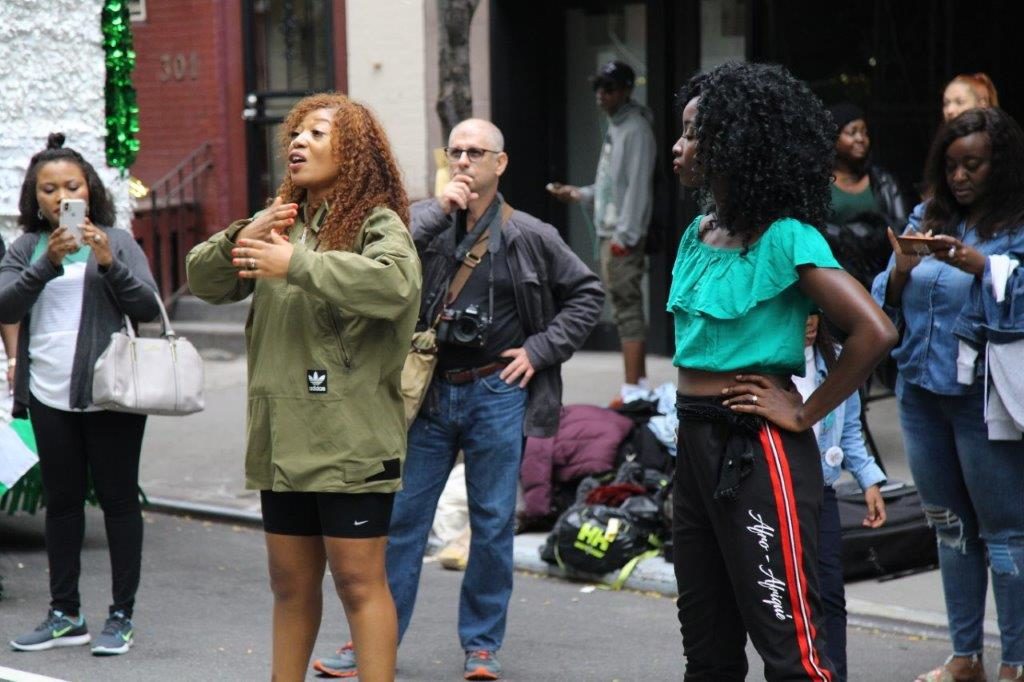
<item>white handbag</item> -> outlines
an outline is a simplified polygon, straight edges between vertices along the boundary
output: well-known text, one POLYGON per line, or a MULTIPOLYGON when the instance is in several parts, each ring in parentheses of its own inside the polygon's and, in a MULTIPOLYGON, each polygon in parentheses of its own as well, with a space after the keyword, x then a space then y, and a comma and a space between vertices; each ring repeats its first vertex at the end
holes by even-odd
POLYGON ((161 336, 154 338, 137 336, 128 317, 124 315, 124 329, 112 334, 109 345, 96 361, 94 368, 92 403, 96 406, 107 410, 143 414, 181 416, 204 410, 202 360, 194 346, 186 339, 175 335, 166 311, 158 295, 154 292, 160 308, 163 328, 161 336))

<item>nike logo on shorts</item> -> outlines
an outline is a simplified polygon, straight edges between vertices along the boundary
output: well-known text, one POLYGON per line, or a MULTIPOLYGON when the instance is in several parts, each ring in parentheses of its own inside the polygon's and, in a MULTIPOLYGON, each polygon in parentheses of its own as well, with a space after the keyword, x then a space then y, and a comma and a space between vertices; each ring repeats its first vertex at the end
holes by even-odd
POLYGON ((369 520, 365 520, 361 521, 354 521, 354 525, 356 526, 360 526, 365 524, 368 523, 369 520))

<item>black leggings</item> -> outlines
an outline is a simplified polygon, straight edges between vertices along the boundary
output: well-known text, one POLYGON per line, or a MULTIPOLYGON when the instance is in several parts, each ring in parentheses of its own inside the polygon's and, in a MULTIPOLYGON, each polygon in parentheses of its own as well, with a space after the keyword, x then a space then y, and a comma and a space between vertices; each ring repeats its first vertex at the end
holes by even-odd
POLYGON ((766 680, 810 680, 832 682, 836 673, 824 653, 821 605, 816 573, 818 532, 823 485, 819 451, 812 432, 790 433, 756 418, 741 418, 720 406, 720 398, 678 397, 679 441, 673 496, 673 555, 679 594, 678 605, 686 664, 685 681, 744 681, 747 671, 745 644, 747 634, 764 661, 766 680))
POLYGON ((131 617, 140 577, 143 525, 138 490, 138 475, 145 416, 107 411, 89 412, 72 412, 51 408, 31 396, 30 414, 37 445, 46 500, 46 543, 50 572, 51 607, 73 616, 79 615, 81 605, 78 584, 81 568, 80 558, 85 528, 84 503, 90 477, 104 516, 112 570, 113 602, 109 612, 120 610, 131 617))

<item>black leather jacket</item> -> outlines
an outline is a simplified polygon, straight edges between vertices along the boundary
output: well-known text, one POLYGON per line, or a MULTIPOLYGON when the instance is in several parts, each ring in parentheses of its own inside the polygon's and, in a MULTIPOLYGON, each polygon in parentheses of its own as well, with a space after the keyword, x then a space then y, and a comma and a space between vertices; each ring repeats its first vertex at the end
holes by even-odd
POLYGON ((870 184, 880 211, 886 219, 886 221, 897 234, 901 234, 907 224, 912 206, 893 175, 884 169, 873 164, 869 168, 868 172, 870 184))
POLYGON ((911 206, 892 174, 876 165, 870 165, 868 171, 870 186, 877 203, 877 212, 866 212, 843 224, 830 221, 825 224, 824 234, 841 266, 870 290, 874 276, 885 269, 892 250, 885 232, 890 225, 897 234, 901 233, 907 224, 911 206))

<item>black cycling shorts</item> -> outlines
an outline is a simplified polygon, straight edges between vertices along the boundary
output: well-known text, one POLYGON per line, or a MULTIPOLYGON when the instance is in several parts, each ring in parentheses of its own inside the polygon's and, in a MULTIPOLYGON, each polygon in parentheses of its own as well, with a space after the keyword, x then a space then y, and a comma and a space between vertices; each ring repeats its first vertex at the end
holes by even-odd
POLYGON ((261 490, 262 513, 264 532, 300 536, 323 536, 343 538, 373 538, 387 536, 395 494, 389 493, 285 492, 261 490))

